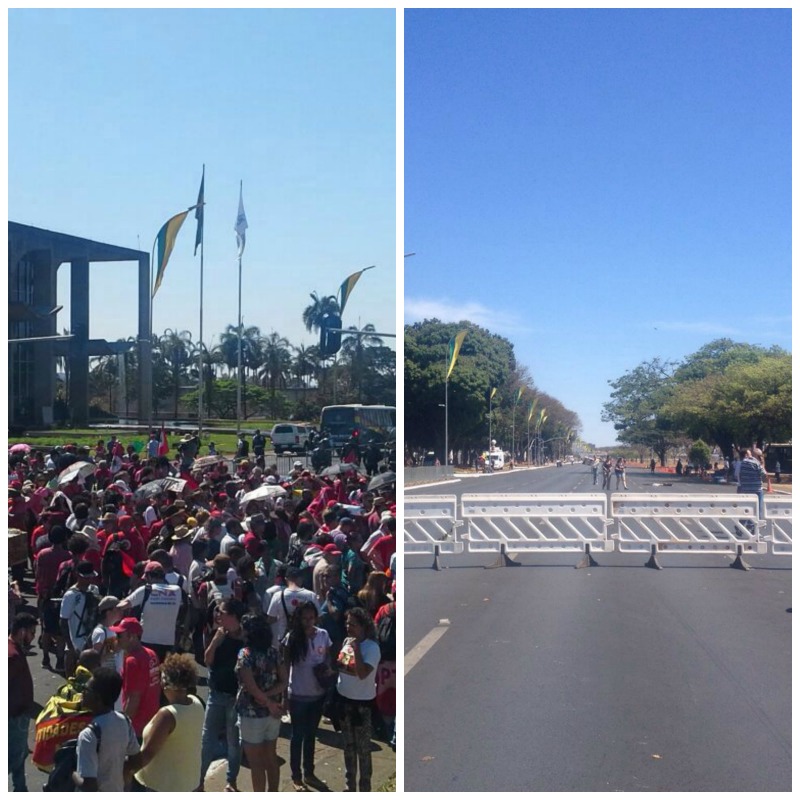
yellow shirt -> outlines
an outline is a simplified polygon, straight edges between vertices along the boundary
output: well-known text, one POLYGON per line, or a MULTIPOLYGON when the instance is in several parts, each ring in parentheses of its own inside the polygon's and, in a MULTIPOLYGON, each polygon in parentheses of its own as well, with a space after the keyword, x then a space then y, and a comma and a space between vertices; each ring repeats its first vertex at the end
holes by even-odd
MULTIPOLYGON (((194 791, 200 783, 201 755, 201 736, 204 718, 204 707, 197 697, 189 695, 192 704, 183 705, 176 704, 164 706, 175 718, 175 727, 160 750, 149 764, 137 772, 135 776, 137 781, 152 790, 165 792, 169 791, 182 792, 194 791)), ((143 739, 147 740, 150 727, 153 724, 151 720, 144 729, 143 739)))

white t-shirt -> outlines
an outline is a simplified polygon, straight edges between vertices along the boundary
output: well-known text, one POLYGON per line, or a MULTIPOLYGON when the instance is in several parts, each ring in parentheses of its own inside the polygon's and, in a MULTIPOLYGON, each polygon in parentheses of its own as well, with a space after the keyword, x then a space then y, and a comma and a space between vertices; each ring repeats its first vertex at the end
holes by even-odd
POLYGON ((270 617, 276 618, 276 622, 272 623, 273 643, 281 642, 287 630, 287 618, 283 603, 291 615, 302 604, 307 601, 312 601, 319 611, 319 605, 315 594, 311 590, 286 588, 273 594, 265 596, 265 603, 270 602, 264 612, 270 617))
POLYGON ((99 752, 95 732, 89 727, 84 728, 78 736, 77 757, 77 772, 83 778, 96 778, 98 782, 98 790, 109 792, 124 792, 123 767, 125 757, 139 752, 140 747, 130 721, 120 712, 112 711, 96 717, 92 720, 101 730, 99 752))
POLYGON ((145 604, 145 595, 146 585, 138 588, 126 598, 131 604, 134 609, 144 605, 141 617, 143 632, 141 640, 144 645, 151 644, 171 646, 175 646, 176 623, 182 600, 183 590, 177 586, 159 583, 151 584, 149 596, 145 604))
MULTIPOLYGON (((104 650, 104 654, 101 661, 101 666, 115 670, 118 674, 122 675, 125 655, 120 649, 115 652, 104 650)), ((107 642, 113 642, 118 635, 100 623, 94 629, 91 636, 91 644, 93 649, 97 649, 96 645, 103 645, 107 642)), ((115 703, 115 710, 122 711, 122 699, 120 695, 115 703)))
MULTIPOLYGON (((84 647, 92 632, 92 628, 89 624, 89 620, 85 610, 86 602, 85 594, 73 586, 66 591, 62 599, 60 610, 60 618, 68 620, 70 636, 73 648, 79 653, 84 647)), ((95 585, 90 585, 87 591, 99 599, 99 588, 95 585)))
POLYGON ((373 669, 366 678, 360 679, 355 675, 356 664, 353 650, 354 638, 348 637, 344 642, 337 661, 339 669, 337 688, 339 694, 349 699, 369 701, 376 697, 376 682, 377 668, 380 661, 380 648, 377 642, 366 638, 360 645, 361 658, 364 663, 372 665, 373 669))
POLYGON ((148 506, 145 510, 143 517, 145 522, 148 527, 158 520, 158 516, 156 511, 153 506, 148 506))
MULTIPOLYGON (((313 638, 309 639, 306 657, 297 663, 290 666, 288 691, 289 695, 297 697, 319 697, 325 693, 324 689, 320 686, 314 674, 314 667, 325 662, 332 643, 328 632, 324 629, 316 628, 313 638)), ((285 638, 283 644, 287 643, 285 638)))

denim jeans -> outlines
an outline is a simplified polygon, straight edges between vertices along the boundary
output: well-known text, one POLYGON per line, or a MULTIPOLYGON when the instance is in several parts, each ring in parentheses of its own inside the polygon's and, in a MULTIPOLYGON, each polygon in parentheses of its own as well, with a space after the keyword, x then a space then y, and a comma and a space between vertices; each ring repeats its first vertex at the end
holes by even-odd
POLYGON ((26 783, 25 768, 25 762, 28 756, 28 735, 30 720, 30 716, 26 714, 14 717, 9 717, 8 749, 9 763, 9 772, 12 777, 12 784, 14 792, 28 791, 26 783))
POLYGON ((324 701, 324 696, 317 699, 299 699, 289 698, 289 711, 291 719, 290 764, 292 778, 300 778, 304 772, 306 776, 314 774, 314 757, 317 731, 320 723, 324 701), (301 772, 301 760, 303 768, 301 772))
POLYGON ((239 729, 237 725, 237 712, 235 708, 235 696, 211 689, 208 696, 202 732, 201 747, 201 781, 205 779, 206 773, 213 760, 218 757, 217 752, 218 741, 221 733, 225 732, 227 744, 227 768, 226 779, 228 783, 235 783, 239 772, 241 760, 241 751, 239 729))

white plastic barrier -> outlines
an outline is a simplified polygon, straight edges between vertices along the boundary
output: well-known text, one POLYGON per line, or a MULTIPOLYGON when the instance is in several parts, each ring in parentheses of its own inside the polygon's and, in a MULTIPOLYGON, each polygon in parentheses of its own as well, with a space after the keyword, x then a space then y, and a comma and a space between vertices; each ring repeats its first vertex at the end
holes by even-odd
POLYGON ((685 553, 696 552, 716 552, 740 554, 744 552, 763 554, 767 552, 767 543, 760 539, 759 530, 765 523, 758 521, 758 498, 754 495, 648 494, 615 493, 610 496, 611 514, 616 524, 615 538, 620 552, 648 551, 655 552, 668 551, 685 553))
POLYGON ((403 505, 404 543, 404 555, 435 554, 437 546, 440 553, 463 553, 463 543, 456 541, 455 529, 457 524, 456 517, 457 502, 455 496, 427 496, 411 497, 405 495, 403 505))
POLYGON ((601 551, 610 552, 614 544, 607 536, 607 499, 605 494, 464 494, 462 498, 462 519, 468 523, 468 532, 464 537, 467 541, 469 552, 501 552, 516 553, 539 552, 601 551))
POLYGON ((784 495, 765 495, 765 509, 766 531, 765 538, 771 541, 771 553, 778 555, 792 555, 792 497, 784 495))

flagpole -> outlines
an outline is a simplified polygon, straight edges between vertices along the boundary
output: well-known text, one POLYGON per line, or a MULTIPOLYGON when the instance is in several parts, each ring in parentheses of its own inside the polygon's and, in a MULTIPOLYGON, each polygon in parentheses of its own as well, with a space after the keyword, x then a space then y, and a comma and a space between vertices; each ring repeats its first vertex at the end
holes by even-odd
POLYGON ((241 302, 242 268, 242 257, 240 252, 238 259, 238 343, 237 366, 237 434, 240 433, 241 427, 242 387, 242 325, 241 302))
POLYGON ((515 443, 515 417, 517 401, 515 401, 512 411, 512 446, 511 450, 512 454, 512 461, 516 458, 515 443))
POLYGON ((445 467, 449 467, 449 416, 448 393, 449 375, 448 377, 449 359, 449 345, 446 351, 445 370, 445 452, 445 467))
MULTIPOLYGON (((153 292, 154 286, 154 275, 153 266, 155 258, 156 248, 158 236, 155 237, 153 246, 150 267, 150 281, 149 326, 149 344, 152 349, 153 331, 153 314, 154 296, 153 292)), ((151 380, 150 393, 150 418, 148 421, 148 427, 152 427, 154 420, 153 395, 154 397, 153 382, 151 380)))
MULTIPOLYGON (((202 227, 200 234, 200 248, 201 252, 200 269, 200 293, 199 316, 199 376, 198 399, 198 435, 202 435, 203 427, 203 410, 204 371, 203 352, 203 294, 204 272, 204 207, 200 207, 199 211, 201 215, 202 227)), ((202 201, 204 205, 204 177, 205 165, 203 165, 203 173, 201 183, 203 190, 203 196, 202 201)))

